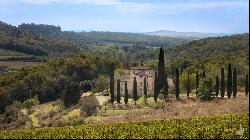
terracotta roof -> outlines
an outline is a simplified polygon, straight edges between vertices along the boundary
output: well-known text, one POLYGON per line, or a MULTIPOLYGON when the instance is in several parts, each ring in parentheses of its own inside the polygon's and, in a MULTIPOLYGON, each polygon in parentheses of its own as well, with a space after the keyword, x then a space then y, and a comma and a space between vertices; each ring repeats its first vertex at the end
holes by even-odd
POLYGON ((91 96, 93 94, 90 92, 85 92, 87 93, 82 93, 81 98, 91 96))

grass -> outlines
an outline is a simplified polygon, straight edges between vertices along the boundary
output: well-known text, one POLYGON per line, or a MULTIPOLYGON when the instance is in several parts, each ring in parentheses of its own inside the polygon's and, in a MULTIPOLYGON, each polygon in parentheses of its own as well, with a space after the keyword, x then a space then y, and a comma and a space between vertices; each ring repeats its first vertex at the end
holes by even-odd
POLYGON ((35 114, 31 114, 30 117, 32 124, 33 127, 40 127, 39 121, 37 117, 36 118, 35 114))
POLYGON ((29 56, 26 54, 14 51, 2 49, 0 49, 0 57, 3 56, 29 56))

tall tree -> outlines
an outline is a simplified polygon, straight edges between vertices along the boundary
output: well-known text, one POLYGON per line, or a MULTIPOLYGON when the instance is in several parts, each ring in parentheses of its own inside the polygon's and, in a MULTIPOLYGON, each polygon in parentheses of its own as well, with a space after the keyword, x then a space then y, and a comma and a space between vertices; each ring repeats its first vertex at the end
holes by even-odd
POLYGON ((189 95, 191 91, 190 83, 190 79, 189 72, 188 70, 187 84, 186 86, 187 94, 188 99, 189 97, 189 95))
POLYGON ((127 85, 127 81, 125 81, 125 94, 124 101, 127 106, 128 100, 128 92, 127 85))
POLYGON ((176 99, 179 100, 179 70, 180 69, 176 68, 176 76, 175 89, 176 99))
POLYGON ((164 53, 163 48, 161 47, 159 55, 158 68, 158 88, 160 91, 163 87, 164 89, 165 77, 165 68, 164 53))
POLYGON ((245 95, 247 96, 249 92, 249 81, 248 74, 246 74, 245 85, 245 95))
POLYGON ((199 81, 199 74, 197 69, 196 74, 196 97, 198 95, 199 81))
POLYGON ((224 72, 224 68, 222 68, 221 71, 221 85, 220 83, 221 87, 220 90, 221 96, 223 99, 225 92, 225 79, 224 72))
POLYGON ((144 79, 144 97, 147 98, 147 85, 146 76, 144 79))
POLYGON ((236 68, 234 68, 233 75, 233 94, 234 98, 236 98, 237 90, 237 75, 236 68))
POLYGON ((215 86, 216 98, 219 94, 219 78, 217 74, 216 77, 216 82, 215 86))
POLYGON ((117 83, 117 103, 121 104, 120 103, 120 97, 121 99, 120 92, 120 80, 118 78, 117 83))
POLYGON ((134 77, 133 86, 133 98, 135 102, 135 104, 136 106, 136 102, 138 98, 137 95, 137 84, 136 77, 134 77))
POLYGON ((154 86, 154 101, 157 102, 158 94, 158 82, 157 78, 158 80, 157 72, 155 72, 154 86))
POLYGON ((110 66, 110 87, 111 101, 112 105, 114 102, 114 71, 115 67, 113 62, 110 66))
POLYGON ((230 98, 232 94, 232 67, 230 63, 228 65, 227 81, 227 94, 228 98, 230 98))
MULTIPOLYGON (((166 102, 166 99, 168 99, 168 88, 170 87, 168 86, 168 81, 166 80, 166 83, 164 84, 164 98, 166 102)), ((167 76, 166 76, 167 77, 167 76)), ((167 78, 166 79, 167 79, 167 78)))
POLYGON ((206 77, 206 73, 204 68, 202 75, 204 79, 206 77))

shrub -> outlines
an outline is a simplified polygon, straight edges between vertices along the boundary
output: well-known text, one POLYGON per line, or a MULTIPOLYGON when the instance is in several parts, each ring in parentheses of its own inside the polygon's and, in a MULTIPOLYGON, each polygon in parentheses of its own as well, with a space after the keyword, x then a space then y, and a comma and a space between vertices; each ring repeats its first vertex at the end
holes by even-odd
POLYGON ((23 107, 28 108, 30 108, 35 105, 39 104, 39 101, 37 95, 36 97, 26 100, 22 103, 23 107))
POLYGON ((65 107, 70 107, 72 105, 77 104, 80 98, 80 89, 78 84, 72 81, 68 81, 66 87, 65 92, 64 90, 63 102, 65 107))
POLYGON ((199 89, 198 97, 202 100, 208 100, 212 99, 213 96, 215 96, 215 93, 213 93, 214 89, 214 86, 211 78, 203 78, 202 80, 201 78, 201 83, 199 88, 198 91, 199 89))
POLYGON ((83 113, 87 116, 91 116, 97 113, 97 109, 99 106, 100 105, 96 97, 92 95, 91 96, 85 97, 80 99, 80 103, 78 104, 80 104, 82 113, 83 113))

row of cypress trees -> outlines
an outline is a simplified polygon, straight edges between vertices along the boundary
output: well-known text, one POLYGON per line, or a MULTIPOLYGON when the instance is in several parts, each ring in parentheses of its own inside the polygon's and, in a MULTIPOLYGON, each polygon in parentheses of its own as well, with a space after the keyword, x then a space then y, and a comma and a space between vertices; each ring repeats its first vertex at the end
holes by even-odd
MULTIPOLYGON (((157 103, 157 99, 160 92, 163 88, 164 99, 166 100, 168 97, 168 88, 167 76, 165 73, 164 50, 163 52, 162 46, 159 55, 158 68, 158 72, 155 72, 154 87, 154 99, 157 103)), ((227 84, 227 95, 229 99, 233 93, 234 98, 237 94, 237 72, 235 67, 232 74, 232 65, 228 63, 227 84)), ((225 81, 224 68, 222 68, 221 71, 221 80, 220 82, 219 77, 217 74, 216 78, 215 89, 216 96, 218 96, 220 92, 222 98, 224 97, 225 93, 225 81)), ((113 64, 109 67, 111 68, 110 77, 110 87, 111 101, 113 104, 114 100, 114 70, 115 68, 113 64)), ((180 69, 176 68, 175 79, 175 95, 177 100, 179 100, 180 89, 179 84, 180 84, 179 79, 179 70, 180 69)), ((201 77, 200 76, 198 70, 196 72, 196 97, 199 93, 198 91, 200 78, 205 78, 206 74, 205 70, 203 70, 201 77)), ((137 84, 136 77, 134 77, 133 86, 133 100, 135 101, 135 105, 138 99, 137 94, 137 84)), ((187 83, 186 87, 187 97, 189 97, 190 91, 191 93, 190 81, 190 72, 188 71, 187 83)), ((128 100, 128 95, 127 82, 125 82, 125 96, 124 101, 127 106, 128 100)), ((248 84, 249 83, 248 78, 248 74, 246 74, 245 89, 245 94, 247 95, 249 91, 248 84)), ((146 76, 144 79, 144 97, 147 98, 147 85, 146 76)), ((120 90, 117 90, 117 102, 120 103, 120 90)), ((120 81, 118 78, 117 83, 117 89, 120 89, 120 81)))

